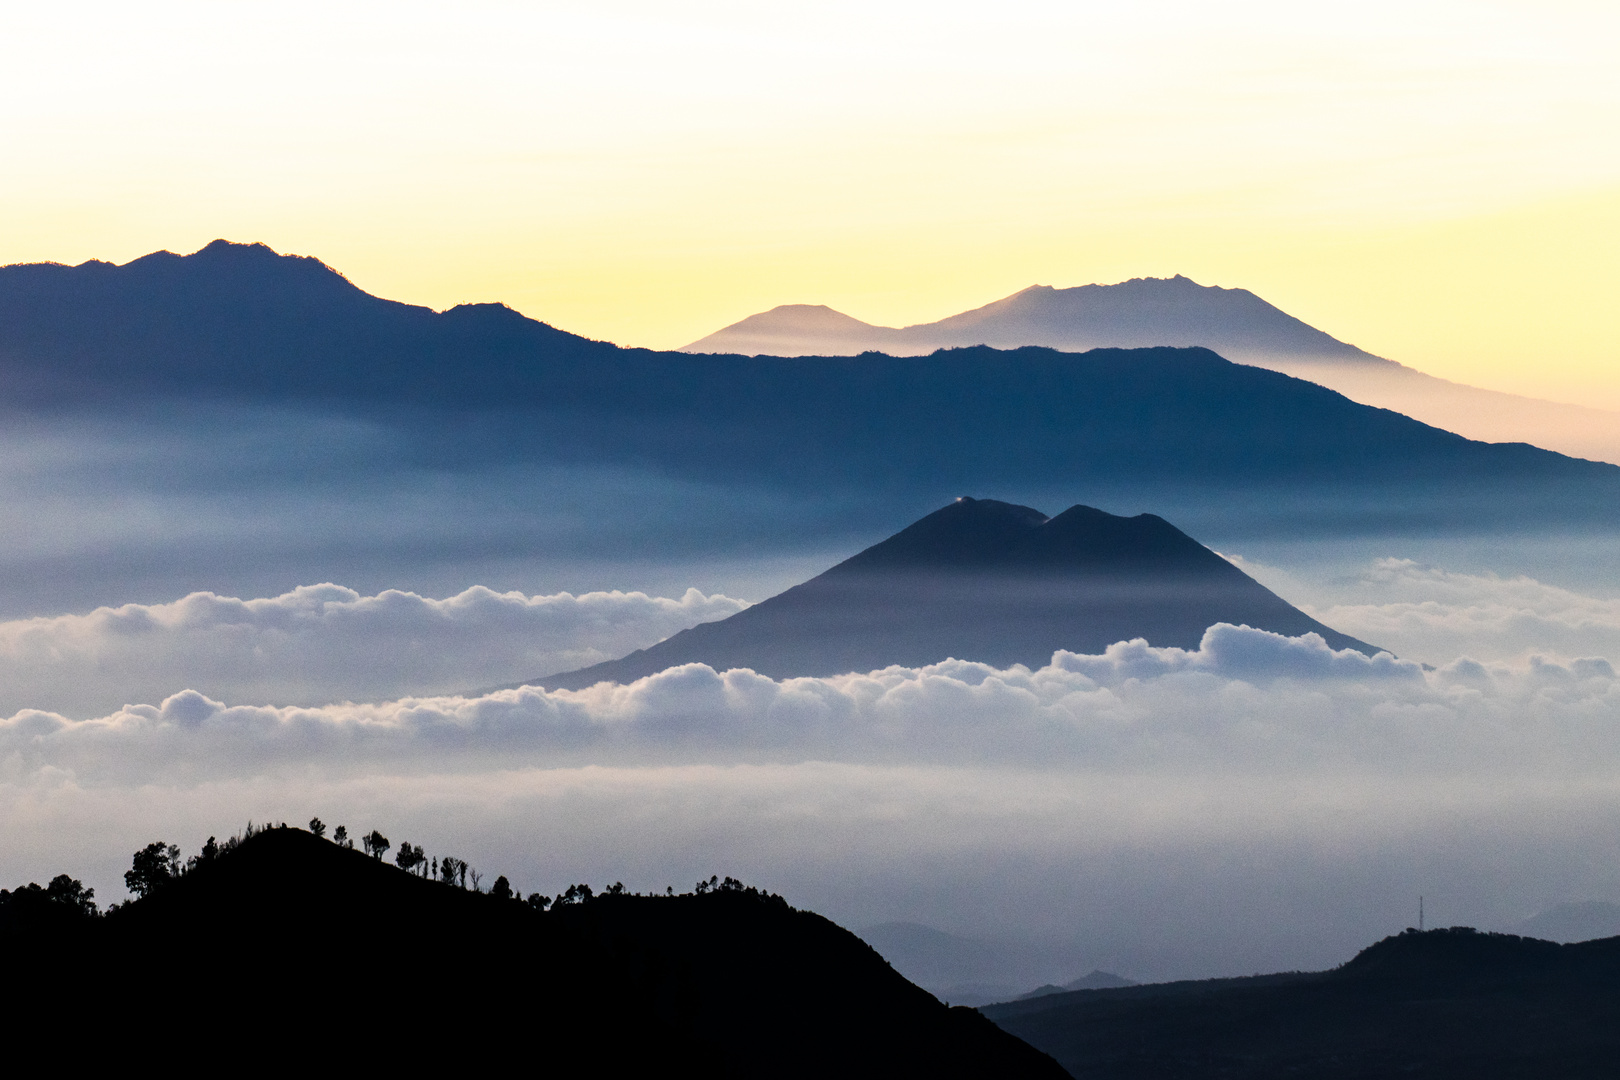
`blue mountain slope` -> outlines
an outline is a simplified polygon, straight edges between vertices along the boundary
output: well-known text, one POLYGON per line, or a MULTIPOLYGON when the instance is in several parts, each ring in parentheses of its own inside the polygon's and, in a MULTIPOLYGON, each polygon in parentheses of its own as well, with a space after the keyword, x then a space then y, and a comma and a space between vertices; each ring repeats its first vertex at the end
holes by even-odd
POLYGON ((961 348, 922 357, 742 357, 624 349, 572 335, 497 305, 465 305, 441 313, 371 297, 318 261, 220 241, 186 257, 161 252, 126 264, 24 265, 0 268, 0 389, 8 411, 128 409, 144 401, 239 402, 362 413, 407 430, 419 464, 460 468, 514 462, 621 466, 687 480, 825 493, 987 488, 1064 489, 1150 485, 1203 492, 1273 490, 1266 498, 1403 500, 1401 512, 1448 526, 1468 515, 1491 528, 1561 520, 1608 526, 1620 520, 1620 468, 1565 457, 1521 444, 1480 444, 1275 372, 1232 364, 1202 348, 1100 349, 1077 354, 1042 348, 961 348))
POLYGON ((602 681, 626 683, 681 664, 704 663, 718 670, 744 667, 777 678, 863 672, 891 665, 920 666, 951 658, 1042 667, 1057 649, 1096 654, 1117 641, 1145 638, 1153 645, 1196 649, 1208 626, 1224 621, 1293 636, 1315 632, 1336 649, 1378 650, 1312 619, 1161 518, 1147 514, 1126 518, 1078 505, 1050 519, 1030 508, 997 501, 962 498, 806 582, 723 620, 700 625, 618 660, 535 681, 547 687, 576 689, 602 681))

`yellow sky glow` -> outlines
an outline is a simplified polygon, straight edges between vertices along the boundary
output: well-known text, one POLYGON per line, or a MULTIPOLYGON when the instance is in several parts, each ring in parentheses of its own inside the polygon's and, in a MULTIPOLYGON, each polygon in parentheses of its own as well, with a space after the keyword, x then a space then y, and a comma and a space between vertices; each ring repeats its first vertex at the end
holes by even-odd
POLYGON ((563 328, 629 344, 676 347, 750 313, 787 301, 826 303, 866 320, 894 324, 931 320, 1038 283, 1062 286, 1182 272, 1204 283, 1248 287, 1311 324, 1377 353, 1459 381, 1620 409, 1620 64, 1620 11, 1602 3, 1377 1, 1351 7, 1271 2, 682 4, 68 3, 0 15, 0 261, 127 259, 161 248, 188 252, 219 236, 321 257, 373 293, 434 306, 496 298, 563 328))

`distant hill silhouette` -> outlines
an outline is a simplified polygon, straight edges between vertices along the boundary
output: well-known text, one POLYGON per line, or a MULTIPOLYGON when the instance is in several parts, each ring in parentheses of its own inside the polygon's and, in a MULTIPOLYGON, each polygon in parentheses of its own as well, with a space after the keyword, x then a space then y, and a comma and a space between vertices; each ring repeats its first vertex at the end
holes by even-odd
POLYGON ((1541 912, 1509 929, 1515 934, 1561 942, 1577 942, 1620 935, 1620 904, 1604 901, 1586 901, 1562 904, 1541 912))
POLYGON ((1006 980, 1014 977, 1009 962, 1019 960, 1007 943, 960 936, 914 922, 893 921, 860 928, 859 935, 908 978, 947 1002, 972 1006, 1011 999, 1020 989, 1006 980))
POLYGON ((1556 1077, 1566 1080, 1613 1077, 1620 1059, 1620 938, 1569 945, 1458 928, 1405 934, 1378 942, 1335 971, 1078 991, 989 1006, 980 1010, 1003 1027, 1052 1055, 1077 1076, 1252 1080, 1294 1076, 1342 1080, 1412 1075, 1439 1080, 1511 1080, 1556 1077))
POLYGON ((818 916, 741 886, 666 898, 613 893, 541 912, 525 902, 436 883, 297 829, 263 831, 150 894, 100 918, 79 918, 45 928, 0 904, 0 937, 10 962, 5 996, 15 1055, 26 1041, 76 1062, 100 1065, 137 1062, 154 1039, 167 1054, 255 1068, 273 1062, 321 1071, 332 1064, 501 1071, 511 1068, 589 1075, 1063 1077, 1060 1067, 970 1010, 946 1007, 898 975, 858 938, 818 916))
POLYGON ((938 349, 985 345, 1004 349, 1039 346, 1078 351, 1102 347, 1204 346, 1231 360, 1280 371, 1330 387, 1362 403, 1391 409, 1472 438, 1490 441, 1523 441, 1584 457, 1620 462, 1620 414, 1481 389, 1434 377, 1371 354, 1307 325, 1247 290, 1205 286, 1180 275, 1062 289, 1036 285, 982 307, 930 323, 895 328, 870 325, 823 306, 784 305, 742 320, 685 347, 689 352, 784 356, 856 354, 870 349, 901 355, 925 355, 938 349))
POLYGON ((684 663, 705 663, 718 670, 745 667, 772 677, 825 676, 897 665, 920 666, 951 658, 1043 667, 1058 649, 1095 654, 1115 642, 1144 637, 1154 646, 1196 649, 1209 626, 1223 622, 1294 636, 1317 632, 1335 649, 1354 648, 1373 655, 1378 649, 1317 622, 1166 521, 1149 513, 1129 518, 1078 505, 1051 519, 1034 509, 997 501, 961 498, 812 579, 723 620, 702 624, 624 658, 537 680, 546 687, 576 689, 601 681, 626 683, 684 663))
POLYGON ((893 921, 862 928, 857 932, 900 972, 948 1003, 975 1007, 1053 992, 1136 984, 1127 978, 1094 969, 1086 975, 1059 985, 1044 985, 1030 992, 1028 971, 1081 970, 1086 960, 1083 950, 1072 943, 1016 938, 993 940, 958 935, 913 922, 893 921))
POLYGON ((1095 969, 1086 975, 1060 986, 1049 984, 1019 995, 1015 1000, 1025 1000, 1078 990, 1111 989, 1139 985, 1136 981, 1112 973, 1095 969))
POLYGON ((625 349, 566 333, 496 304, 462 305, 441 313, 371 297, 316 260, 218 240, 190 256, 156 253, 122 266, 99 263, 0 266, 0 411, 130 409, 142 402, 228 402, 358 413, 408 438, 410 466, 452 471, 515 465, 616 467, 684 482, 742 485, 823 498, 1021 486, 1024 490, 1170 490, 1219 502, 1237 490, 1287 505, 1290 527, 1336 531, 1390 521, 1404 528, 1517 528, 1620 523, 1620 470, 1524 446, 1479 444, 1275 372, 1230 363, 1204 348, 1102 349, 1076 354, 1044 348, 947 350, 926 357, 858 356, 767 359, 625 349))

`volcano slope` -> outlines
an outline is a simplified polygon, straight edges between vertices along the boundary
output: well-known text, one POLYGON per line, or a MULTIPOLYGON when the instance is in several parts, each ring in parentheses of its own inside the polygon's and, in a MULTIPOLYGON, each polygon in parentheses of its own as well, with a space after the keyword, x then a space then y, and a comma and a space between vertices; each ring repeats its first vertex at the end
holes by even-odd
POLYGON ((1035 509, 998 501, 961 498, 812 579, 725 619, 694 627, 621 659, 538 680, 547 689, 575 689, 603 681, 626 683, 681 664, 704 663, 718 670, 746 667, 771 677, 828 676, 895 665, 922 666, 952 658, 1006 665, 1044 666, 1058 649, 1096 654, 1115 642, 1144 638, 1152 645, 1196 650, 1209 626, 1225 622, 1288 635, 1319 634, 1335 649, 1353 648, 1373 655, 1379 650, 1314 620, 1163 519, 1149 514, 1126 518, 1078 505, 1051 519, 1035 509))
POLYGON ((398 1067, 523 1064, 540 1072, 587 1070, 592 1075, 754 1076, 913 1075, 1063 1078, 1062 1068, 971 1010, 947 1007, 900 976, 857 937, 819 916, 733 882, 681 896, 601 895, 543 910, 531 902, 435 882, 285 825, 259 832, 143 897, 98 918, 0 903, 0 939, 10 960, 5 996, 15 1046, 23 1031, 66 1061, 132 1064, 153 1046, 211 1065, 270 1062, 398 1067))

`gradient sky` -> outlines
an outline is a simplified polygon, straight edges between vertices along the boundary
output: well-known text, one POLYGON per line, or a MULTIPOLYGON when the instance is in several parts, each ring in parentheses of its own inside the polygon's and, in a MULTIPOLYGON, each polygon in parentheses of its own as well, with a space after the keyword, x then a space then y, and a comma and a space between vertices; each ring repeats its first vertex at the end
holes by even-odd
POLYGON ((625 343, 672 348, 778 302, 821 302, 881 324, 931 320, 1038 283, 1064 286, 1182 272, 1206 284, 1249 287, 1304 320, 1372 351, 1459 381, 1620 408, 1620 64, 1620 9, 1611 3, 1411 0, 1332 5, 1229 3, 485 3, 192 3, 11 5, 0 18, 0 262, 131 258, 159 248, 188 252, 220 236, 318 256, 377 294, 436 306, 495 298, 570 330, 625 343))

